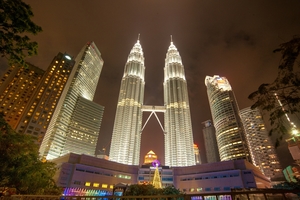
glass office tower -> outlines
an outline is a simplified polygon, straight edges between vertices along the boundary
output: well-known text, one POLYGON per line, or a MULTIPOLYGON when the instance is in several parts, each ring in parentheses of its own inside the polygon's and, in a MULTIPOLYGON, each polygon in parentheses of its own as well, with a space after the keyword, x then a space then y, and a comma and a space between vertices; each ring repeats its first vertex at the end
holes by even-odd
MULTIPOLYGON (((94 155, 103 112, 103 107, 93 103, 88 103, 81 98, 89 101, 93 100, 103 64, 103 61, 100 53, 94 42, 92 42, 85 45, 75 59, 76 63, 71 73, 70 77, 57 106, 40 148, 40 154, 47 159, 53 159, 70 152, 81 154, 94 155), (91 110, 91 105, 99 112, 90 112, 88 116, 92 119, 83 124, 84 120, 78 119, 78 112, 81 112, 91 110), (94 129, 90 131, 91 127, 99 127, 98 132, 94 129), (74 148, 77 144, 81 148, 74 148), (88 109, 84 109, 85 106, 88 109)), ((80 113, 83 119, 86 116, 82 113, 80 113)))
POLYGON ((237 102, 233 92, 231 86, 226 78, 215 75, 214 77, 206 76, 205 80, 205 84, 207 88, 207 92, 213 121, 216 132, 216 137, 221 161, 241 159, 245 159, 251 162, 251 158, 249 152, 244 129, 241 119, 239 115, 239 110, 237 102))

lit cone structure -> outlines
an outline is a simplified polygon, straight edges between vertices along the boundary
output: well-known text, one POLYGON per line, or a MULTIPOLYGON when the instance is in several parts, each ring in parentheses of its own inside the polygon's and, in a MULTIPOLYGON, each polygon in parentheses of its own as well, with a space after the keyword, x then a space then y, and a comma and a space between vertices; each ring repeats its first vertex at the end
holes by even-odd
POLYGON ((156 166, 156 167, 153 179, 152 185, 156 188, 162 188, 162 185, 159 173, 158 166, 156 166))

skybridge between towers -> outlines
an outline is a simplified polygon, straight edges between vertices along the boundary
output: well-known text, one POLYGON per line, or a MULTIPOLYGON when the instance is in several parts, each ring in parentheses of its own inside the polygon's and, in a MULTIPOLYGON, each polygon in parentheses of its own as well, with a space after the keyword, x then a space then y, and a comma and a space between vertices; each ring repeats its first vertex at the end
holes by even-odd
POLYGON ((144 55, 139 38, 131 50, 124 68, 124 73, 122 78, 116 112, 114 125, 110 149, 109 160, 128 165, 140 165, 140 155, 142 132, 145 128, 151 117, 154 116, 164 134, 165 164, 167 166, 178 167, 195 165, 193 142, 193 135, 188 95, 187 82, 185 76, 184 67, 179 52, 174 44, 172 40, 166 54, 164 69, 163 94, 164 103, 159 106, 153 105, 144 105, 145 79, 145 70, 144 55), (158 117, 158 113, 162 113, 165 118, 158 117), (143 112, 149 112, 149 116, 144 116, 143 112))
POLYGON ((154 115, 156 118, 163 132, 165 133, 164 127, 163 127, 161 122, 156 113, 161 112, 161 113, 165 113, 166 111, 165 106, 161 106, 147 105, 143 105, 141 110, 144 114, 144 112, 149 112, 151 113, 148 117, 146 121, 141 130, 141 132, 143 131, 148 122, 152 115, 154 115))

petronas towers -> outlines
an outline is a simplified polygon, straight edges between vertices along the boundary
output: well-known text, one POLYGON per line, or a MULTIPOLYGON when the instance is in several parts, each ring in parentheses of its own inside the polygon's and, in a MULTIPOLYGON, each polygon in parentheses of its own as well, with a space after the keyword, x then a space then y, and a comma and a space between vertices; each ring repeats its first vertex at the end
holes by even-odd
POLYGON ((142 128, 142 113, 147 111, 152 113, 159 112, 164 112, 164 133, 165 155, 165 165, 170 166, 188 166, 195 165, 193 145, 193 137, 188 96, 187 87, 185 76, 184 69, 180 55, 172 41, 166 55, 164 73, 164 106, 151 106, 143 105, 145 81, 145 71, 143 51, 139 39, 131 50, 126 63, 120 89, 113 131, 109 158, 112 161, 130 165, 139 165, 142 128))
POLYGON ((123 78, 122 77, 121 85, 117 107, 112 138, 110 152, 110 160, 125 164, 132 165, 138 165, 140 156, 141 133, 142 117, 142 110, 144 95, 144 89, 145 83, 144 79, 145 73, 144 58, 142 48, 138 40, 132 49, 129 55, 125 66, 123 78))

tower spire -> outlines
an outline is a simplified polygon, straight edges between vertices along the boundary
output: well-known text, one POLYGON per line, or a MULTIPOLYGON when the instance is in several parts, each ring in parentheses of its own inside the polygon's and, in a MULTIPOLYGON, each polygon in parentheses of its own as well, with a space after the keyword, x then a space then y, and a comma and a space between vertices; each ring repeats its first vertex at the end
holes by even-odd
POLYGON ((136 42, 131 50, 125 65, 123 77, 121 83, 115 118, 115 120, 112 137, 109 158, 112 161, 129 165, 139 165, 140 155, 141 138, 142 118, 142 107, 144 98, 145 74, 144 58, 141 44, 139 42, 139 38, 140 34, 138 34, 138 41, 136 42))
POLYGON ((138 42, 140 38, 140 32, 138 35, 138 42))
POLYGON ((181 58, 179 52, 173 43, 171 34, 171 43, 167 51, 165 60, 164 75, 164 98, 165 106, 166 110, 164 115, 165 119, 165 132, 168 134, 164 134, 165 154, 165 164, 168 166, 188 166, 195 165, 194 153, 193 144, 193 136, 191 120, 187 86, 184 69, 181 58), (180 141, 180 144, 174 143, 174 141, 180 141), (175 97, 181 97, 179 98, 173 98, 175 97))

